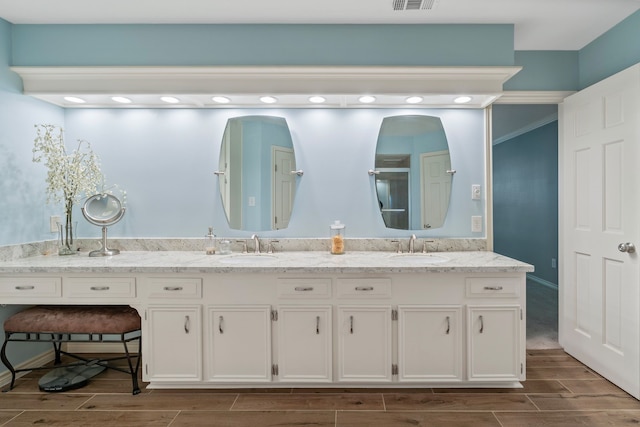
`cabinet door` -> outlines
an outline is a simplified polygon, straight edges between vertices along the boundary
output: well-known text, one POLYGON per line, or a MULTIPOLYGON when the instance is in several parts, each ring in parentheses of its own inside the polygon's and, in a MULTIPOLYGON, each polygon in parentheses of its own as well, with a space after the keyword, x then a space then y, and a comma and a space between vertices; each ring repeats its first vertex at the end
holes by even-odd
POLYGON ((510 381, 524 378, 524 366, 522 361, 521 324, 521 306, 468 306, 468 336, 469 344, 468 373, 470 381, 510 381))
POLYGON ((382 382, 391 381, 392 377, 391 338, 391 306, 339 306, 338 311, 339 381, 360 382, 382 382))
POLYGON ((403 381, 460 381, 462 377, 462 319, 460 306, 398 306, 398 380, 403 381))
POLYGON ((201 306, 193 306, 170 307, 166 306, 152 306, 147 309, 146 324, 147 336, 146 353, 142 355, 146 360, 145 372, 149 381, 201 381, 202 358, 201 331, 201 306))
POLYGON ((271 381, 271 307, 262 305, 250 305, 246 306, 213 306, 208 309, 208 326, 210 341, 209 356, 209 377, 210 381, 231 382, 248 382, 271 381))
POLYGON ((332 378, 332 325, 331 306, 281 306, 278 310, 278 368, 280 381, 303 382, 329 382, 332 378))

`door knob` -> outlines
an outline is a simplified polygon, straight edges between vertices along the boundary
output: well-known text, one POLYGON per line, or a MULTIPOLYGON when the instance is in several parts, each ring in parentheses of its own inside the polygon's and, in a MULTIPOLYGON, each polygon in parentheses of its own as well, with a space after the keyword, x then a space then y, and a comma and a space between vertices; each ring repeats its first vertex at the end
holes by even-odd
POLYGON ((620 243, 618 246, 618 250, 621 252, 634 253, 636 249, 634 245, 634 244, 628 242, 626 243, 620 243))

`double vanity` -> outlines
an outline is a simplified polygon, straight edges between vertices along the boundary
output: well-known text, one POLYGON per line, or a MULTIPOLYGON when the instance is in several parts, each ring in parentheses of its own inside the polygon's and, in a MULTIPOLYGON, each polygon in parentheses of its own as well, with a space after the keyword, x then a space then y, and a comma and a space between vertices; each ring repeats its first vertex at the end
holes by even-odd
POLYGON ((526 272, 534 271, 532 266, 488 251, 447 252, 406 254, 384 251, 352 251, 338 256, 318 251, 213 255, 192 251, 124 251, 116 257, 92 258, 86 256, 38 256, 0 262, 0 298, 3 304, 118 304, 134 306, 142 317, 143 379, 152 388, 314 387, 518 387, 525 378, 526 272))

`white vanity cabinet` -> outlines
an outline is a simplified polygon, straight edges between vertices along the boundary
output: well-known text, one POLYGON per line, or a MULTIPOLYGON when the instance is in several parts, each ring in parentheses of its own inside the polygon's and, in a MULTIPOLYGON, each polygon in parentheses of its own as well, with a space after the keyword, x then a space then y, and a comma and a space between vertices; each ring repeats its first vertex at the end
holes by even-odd
POLYGON ((346 382, 390 382, 392 378, 392 330, 391 305, 379 305, 361 305, 338 306, 338 365, 339 373, 338 380, 346 382))
POLYGON ((143 357, 145 367, 144 372, 144 379, 151 382, 157 381, 166 382, 200 382, 202 378, 202 351, 201 306, 197 305, 167 306, 151 305, 146 309, 143 327, 145 335, 143 357))
POLYGON ((146 252, 125 253, 111 259, 45 257, 0 267, 0 295, 3 304, 29 305, 38 304, 130 304, 142 316, 142 377, 153 388, 302 387, 447 387, 518 387, 526 377, 525 355, 526 321, 526 273, 532 266, 491 253, 446 253, 449 261, 418 268, 414 259, 376 252, 327 257, 323 254, 287 253, 261 264, 222 264, 224 258, 185 253, 157 254, 146 252))
POLYGON ((271 319, 272 313, 270 305, 221 305, 208 307, 207 312, 209 341, 207 361, 208 365, 208 380, 215 382, 266 382, 271 381, 272 370, 271 355, 272 350, 271 337, 271 319))
MULTIPOLYGON (((190 383, 202 381, 202 357, 203 353, 202 338, 202 279, 191 277, 143 277, 140 281, 143 297, 149 303, 144 312, 142 325, 144 337, 143 341, 144 381, 152 381, 190 383)), ((102 278, 103 286, 109 286, 107 278, 102 278)))
POLYGON ((447 381, 461 381, 463 372, 463 334, 462 307, 458 305, 398 305, 398 380, 402 382, 447 381))
POLYGON ((277 330, 277 363, 278 381, 283 382, 328 382, 332 381, 333 351, 333 332, 332 309, 331 305, 314 306, 292 305, 283 305, 278 307, 277 330))
POLYGON ((524 360, 522 356, 521 334, 520 330, 522 309, 518 304, 514 306, 467 306, 467 314, 468 324, 467 328, 468 344, 468 373, 469 381, 518 381, 524 374, 524 360))

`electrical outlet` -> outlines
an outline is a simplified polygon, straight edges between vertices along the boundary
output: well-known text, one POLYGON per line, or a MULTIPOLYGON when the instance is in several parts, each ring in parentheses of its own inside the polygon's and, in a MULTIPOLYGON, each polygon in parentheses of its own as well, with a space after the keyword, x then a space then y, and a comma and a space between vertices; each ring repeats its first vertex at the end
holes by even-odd
POLYGON ((248 199, 248 206, 252 207, 256 205, 256 198, 253 196, 249 196, 248 199))
POLYGON ((58 224, 61 223, 61 216, 51 216, 50 219, 50 232, 58 232, 58 224))
POLYGON ((483 225, 482 224, 482 216, 472 216, 471 219, 471 231, 474 232, 482 232, 483 225))

